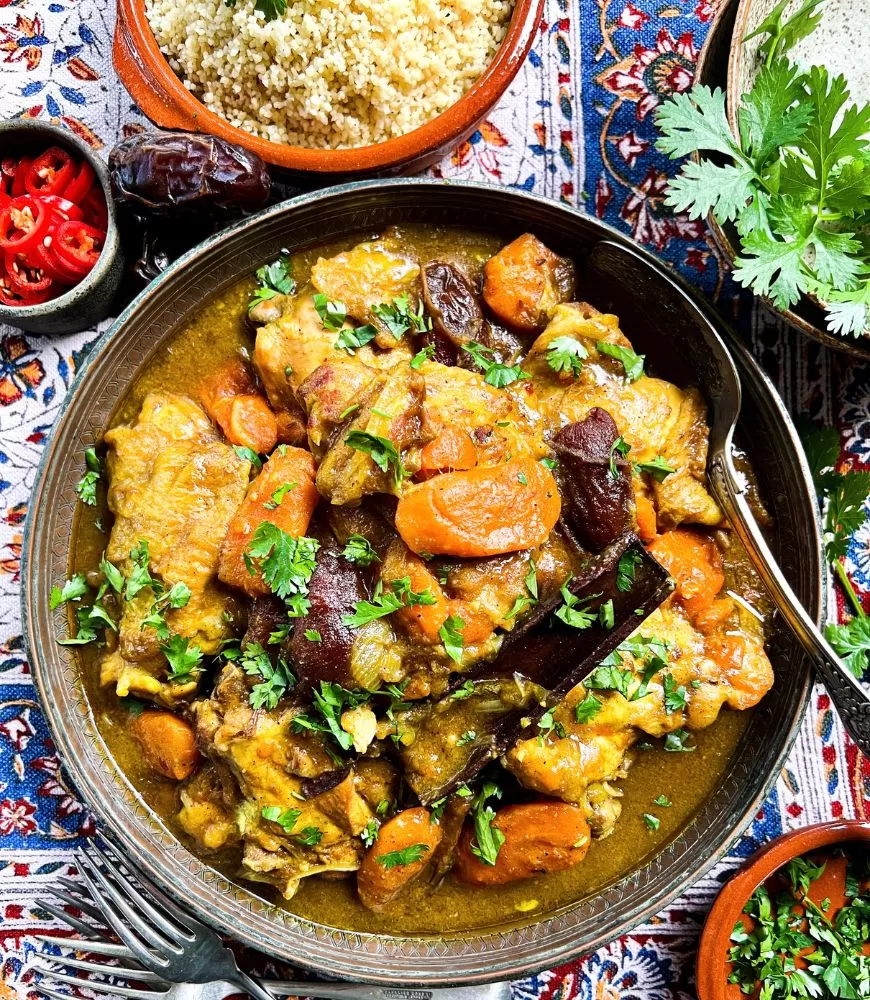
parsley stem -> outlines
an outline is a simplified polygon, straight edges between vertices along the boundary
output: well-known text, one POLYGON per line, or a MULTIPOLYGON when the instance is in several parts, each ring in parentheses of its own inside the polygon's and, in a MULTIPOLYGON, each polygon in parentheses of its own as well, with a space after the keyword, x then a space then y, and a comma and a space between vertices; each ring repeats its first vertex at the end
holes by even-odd
POLYGON ((847 574, 843 565, 839 560, 835 560, 831 563, 837 576, 849 601, 852 605, 858 617, 863 618, 867 616, 862 605, 847 574))

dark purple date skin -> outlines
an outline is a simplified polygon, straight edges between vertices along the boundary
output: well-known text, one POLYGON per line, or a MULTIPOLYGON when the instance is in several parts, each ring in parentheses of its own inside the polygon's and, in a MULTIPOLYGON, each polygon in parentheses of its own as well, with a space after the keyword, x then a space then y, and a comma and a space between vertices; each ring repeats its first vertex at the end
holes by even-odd
POLYGON ((109 166, 116 199, 122 204, 130 205, 139 213, 153 216, 185 214, 203 217, 218 214, 227 218, 258 210, 265 204, 270 194, 271 182, 266 164, 255 154, 217 137, 181 132, 139 133, 119 143, 110 153, 109 166))
POLYGON ((619 435, 616 425, 607 410, 596 407, 591 409, 584 420, 566 426, 553 438, 552 445, 559 461, 564 518, 572 532, 585 547, 597 553, 633 526, 634 505, 629 461, 612 448, 619 435))

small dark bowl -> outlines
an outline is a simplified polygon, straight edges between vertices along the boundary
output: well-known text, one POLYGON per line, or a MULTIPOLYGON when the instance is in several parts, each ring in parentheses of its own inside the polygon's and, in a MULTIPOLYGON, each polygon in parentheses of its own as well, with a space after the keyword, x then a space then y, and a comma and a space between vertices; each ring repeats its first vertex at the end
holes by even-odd
POLYGON ((0 122, 0 146, 5 156, 22 154, 35 155, 54 145, 64 148, 76 158, 87 160, 93 168, 105 195, 108 213, 108 224, 105 244, 96 265, 84 279, 61 295, 41 304, 16 308, 0 305, 0 321, 34 333, 57 334, 76 332, 89 328, 108 316, 123 275, 124 265, 109 175, 103 160, 78 137, 58 126, 36 119, 14 119, 0 122))

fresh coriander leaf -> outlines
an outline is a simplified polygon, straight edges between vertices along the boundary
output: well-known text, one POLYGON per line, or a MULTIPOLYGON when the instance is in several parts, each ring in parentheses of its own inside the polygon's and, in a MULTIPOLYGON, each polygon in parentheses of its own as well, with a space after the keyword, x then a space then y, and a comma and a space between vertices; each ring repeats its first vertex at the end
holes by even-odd
POLYGON ((350 414, 354 412, 360 408, 360 404, 353 404, 345 409, 339 416, 339 420, 342 421, 346 419, 350 414))
POLYGON ((284 599, 295 595, 305 598, 310 580, 316 565, 316 554, 319 548, 319 541, 305 536, 294 538, 272 523, 265 521, 258 524, 246 551, 247 556, 258 563, 264 581, 273 593, 284 599))
POLYGON ((309 641, 317 643, 322 643, 322 637, 320 632, 316 630, 312 629, 308 629, 304 631, 304 637, 309 641))
POLYGON ((250 462, 254 468, 261 468, 263 464, 262 460, 258 454, 250 448, 245 446, 233 446, 234 451, 241 460, 250 462))
POLYGON ((643 560, 643 556, 637 549, 628 549, 620 558, 617 565, 616 588, 621 592, 627 592, 632 588, 635 578, 636 568, 643 560))
POLYGON ((412 369, 417 370, 421 368, 425 361, 431 360, 435 352, 436 345, 431 344, 424 347, 410 360, 409 364, 412 369))
POLYGON ((133 600, 141 590, 148 588, 156 595, 160 594, 163 588, 162 583, 151 576, 149 568, 150 557, 148 540, 140 540, 136 546, 130 551, 130 558, 133 564, 133 568, 127 578, 124 594, 125 601, 133 600))
POLYGON ((502 831, 493 825, 496 815, 494 810, 485 804, 487 799, 494 796, 500 798, 502 793, 500 788, 492 782, 486 782, 474 800, 472 807, 472 812, 474 823, 475 836, 471 844, 471 852, 484 863, 493 866, 496 862, 500 850, 505 841, 505 836, 502 831))
POLYGON ((247 643, 240 654, 239 664, 247 676, 262 678, 252 688, 249 697, 250 704, 256 710, 265 709, 274 710, 285 693, 295 687, 296 679, 283 656, 278 656, 275 665, 260 643, 247 643))
POLYGON ((370 324, 355 328, 347 328, 341 329, 338 337, 334 345, 335 349, 344 349, 351 353, 375 339, 377 335, 377 330, 370 324))
MULTIPOLYGON (((258 286, 254 292, 248 306, 249 313, 261 302, 272 298, 279 294, 286 295, 293 294, 296 288, 296 283, 292 274, 292 262, 288 253, 283 252, 277 260, 261 267, 256 272, 258 286)), ((286 6, 285 0, 276 0, 282 5, 281 14, 286 6)), ((265 10, 258 4, 256 9, 265 10)))
POLYGON ((353 563, 362 567, 367 567, 380 559, 368 540, 360 534, 353 534, 348 537, 342 554, 344 558, 353 563))
POLYGON ((528 480, 524 472, 520 472, 517 476, 517 480, 521 483, 520 484, 525 486, 528 485, 528 480))
POLYGON ((431 849, 429 845, 424 843, 418 843, 399 850, 376 856, 375 861, 386 869, 414 864, 422 860, 431 849))
POLYGON ((690 734, 684 729, 680 728, 666 735, 664 743, 664 750, 671 752, 690 752, 696 750, 696 746, 688 746, 687 743, 690 734))
POLYGON ((600 625, 604 628, 609 630, 614 628, 615 624, 615 618, 614 603, 612 599, 608 599, 599 606, 598 616, 600 625))
POLYGON ((578 723, 584 724, 592 721, 601 709, 602 703, 598 698, 591 694, 587 694, 583 700, 575 704, 575 719, 578 723))
POLYGON ((548 709, 539 720, 536 727, 541 731, 538 736, 538 744, 543 746, 546 737, 555 731, 559 738, 565 738, 566 734, 564 727, 554 719, 553 709, 548 709))
POLYGON ((356 603, 353 614, 343 614, 342 623, 352 628, 358 628, 376 619, 384 617, 400 609, 404 605, 399 597, 391 591, 385 591, 382 582, 378 581, 371 601, 360 601, 356 603))
POLYGON ((466 679, 459 688, 449 695, 448 700, 463 700, 473 695, 475 688, 475 682, 470 679, 466 679))
POLYGON ((828 509, 825 521, 824 539, 827 557, 831 562, 845 556, 851 535, 863 525, 866 519, 864 505, 870 494, 870 471, 851 471, 847 473, 842 473, 831 479, 828 491, 828 509))
POLYGON ((665 794, 661 794, 653 800, 653 804, 663 808, 669 808, 673 805, 671 801, 665 794))
MULTIPOLYGON (((324 328, 328 330, 337 331, 341 330, 347 318, 346 307, 343 302, 329 300, 325 294, 317 293, 313 297, 313 303, 324 328)), ((284 4, 286 0, 279 0, 284 4)))
POLYGON ((620 434, 613 443, 610 448, 609 461, 609 474, 612 479, 617 479, 619 475, 618 456, 624 457, 630 452, 630 446, 620 434))
POLYGON ((183 683, 194 679, 200 671, 203 654, 198 646, 191 646, 188 638, 178 635, 174 635, 166 642, 161 643, 159 647, 166 657, 171 669, 166 678, 169 683, 183 683))
POLYGON ((617 692, 627 699, 629 695, 629 686, 634 676, 632 670, 611 665, 597 667, 583 682, 584 686, 591 690, 611 690, 617 692))
POLYGON ((376 840, 380 826, 378 818, 372 817, 368 822, 360 835, 360 837, 365 847, 370 848, 376 840))
POLYGON ((49 604, 50 610, 54 610, 61 604, 70 601, 77 601, 88 592, 88 587, 84 574, 73 574, 73 577, 65 582, 62 587, 54 586, 51 591, 49 604))
POLYGON ((462 345, 462 350, 471 355, 475 363, 484 373, 484 382, 496 388, 502 388, 529 377, 518 365, 509 367, 494 361, 493 351, 474 341, 470 341, 462 345))
POLYGON ((368 455, 377 466, 385 473, 392 471, 394 485, 398 488, 407 475, 401 456, 393 442, 386 438, 377 436, 364 431, 354 430, 347 434, 343 441, 350 447, 368 455))
POLYGON ((644 697, 648 694, 649 684, 655 675, 667 666, 666 660, 654 654, 648 656, 644 661, 644 666, 639 685, 630 695, 629 700, 634 701, 644 697))
POLYGON ((662 456, 658 456, 647 462, 643 462, 635 463, 635 467, 638 472, 649 474, 655 481, 661 483, 667 476, 676 472, 676 469, 669 465, 662 456))
POLYGON ((119 569, 106 559, 104 554, 100 561, 99 567, 106 581, 114 592, 120 595, 124 587, 124 579, 123 575, 119 569))
POLYGON ((297 487, 298 483, 284 483, 273 492, 270 500, 264 505, 267 510, 277 509, 280 505, 287 494, 297 487))
POLYGON ((91 446, 84 450, 86 469, 85 474, 76 486, 75 491, 80 500, 87 505, 96 506, 96 485, 100 478, 102 469, 102 465, 95 448, 91 446))
POLYGON ((589 602, 595 598, 589 597, 580 604, 578 598, 567 589, 571 579, 570 576, 560 590, 564 604, 553 613, 566 624, 577 629, 585 629, 591 627, 597 617, 597 613, 588 607, 589 602))
POLYGON ((626 379, 630 382, 638 380, 644 373, 644 366, 645 356, 636 354, 633 350, 620 345, 599 341, 596 346, 599 353, 614 358, 622 364, 626 379))
POLYGON ((516 617, 516 616, 534 606, 537 602, 535 599, 526 595, 518 595, 515 599, 513 605, 504 615, 504 619, 508 621, 516 617))
POLYGON ((393 298, 392 304, 382 303, 372 308, 373 314, 380 319, 394 338, 399 341, 406 332, 423 333, 431 329, 431 321, 425 315, 422 301, 419 302, 416 311, 411 309, 408 295, 393 298))
POLYGON ((803 0, 799 8, 785 21, 783 17, 786 8, 790 5, 790 0, 781 0, 771 10, 754 31, 744 36, 744 43, 760 35, 767 34, 768 36, 761 45, 759 50, 767 65, 772 65, 774 60, 788 50, 800 39, 812 33, 821 19, 821 12, 816 10, 824 0, 803 0))
POLYGON ((556 372, 569 372, 576 378, 582 370, 584 359, 588 357, 588 352, 581 342, 570 336, 561 336, 555 338, 548 344, 546 357, 548 365, 556 372))
POLYGON ((870 617, 855 617, 845 625, 828 625, 825 629, 825 635, 831 645, 851 671, 858 679, 862 678, 870 665, 870 617))
POLYGON ((285 833, 290 833, 301 815, 301 810, 289 808, 284 810, 277 806, 262 807, 261 816, 268 821, 277 823, 282 828, 285 833))
MULTIPOLYGON (((741 144, 756 168, 760 170, 771 156, 781 147, 789 147, 799 141, 805 132, 812 112, 805 99, 804 80, 803 73, 784 59, 760 70, 750 90, 742 96, 738 116, 741 144)), ((740 214, 740 205, 734 215, 740 214)))
POLYGON ((525 585, 530 595, 537 600, 539 596, 537 577, 537 568, 534 559, 529 558, 529 570, 524 579, 525 585))
POLYGON ((684 710, 687 703, 687 693, 684 685, 677 685, 670 673, 665 673, 662 678, 665 711, 669 714, 684 710))
POLYGON ((314 846, 320 843, 323 835, 322 831, 318 827, 311 826, 303 829, 295 838, 299 843, 305 846, 314 846))
POLYGON ((472 730, 467 730, 460 735, 456 741, 456 746, 461 747, 473 743, 477 738, 477 733, 472 730))
POLYGON ((656 114, 656 123, 661 133, 656 143, 658 150, 674 159, 687 156, 700 150, 719 152, 738 160, 742 159, 742 155, 733 138, 726 113, 724 92, 718 88, 712 92, 708 86, 700 85, 688 92, 675 94, 661 105, 656 114))
POLYGON ((735 220, 743 211, 747 202, 755 193, 754 182, 757 176, 752 168, 741 163, 722 165, 704 159, 687 161, 677 175, 669 182, 664 203, 676 213, 685 213, 689 219, 702 219, 712 212, 723 223, 735 220))
POLYGON ((558 466, 558 461, 552 458, 544 458, 540 459, 540 463, 546 468, 551 471, 555 470, 558 466))
POLYGON ((808 238, 785 242, 763 231, 755 231, 742 238, 744 253, 736 258, 734 276, 736 280, 759 295, 770 298, 779 309, 787 309, 798 301, 805 282, 803 276, 803 257, 809 242, 808 238))
POLYGON ((459 664, 462 658, 464 645, 463 635, 465 623, 461 617, 450 615, 440 628, 438 633, 447 654, 455 663, 459 664))
POLYGON ((642 817, 645 824, 650 831, 657 831, 660 827, 661 823, 660 819, 652 814, 644 813, 642 817))

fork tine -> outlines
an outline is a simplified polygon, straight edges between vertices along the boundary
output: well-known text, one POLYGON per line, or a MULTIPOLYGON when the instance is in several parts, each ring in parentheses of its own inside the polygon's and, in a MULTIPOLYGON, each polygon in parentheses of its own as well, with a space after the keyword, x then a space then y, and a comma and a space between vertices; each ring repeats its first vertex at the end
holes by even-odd
POLYGON ((85 941, 80 939, 48 935, 35 935, 36 939, 44 943, 70 949, 113 957, 132 959, 133 955, 124 945, 104 940, 89 940, 85 941))
POLYGON ((84 987, 98 993, 109 993, 110 995, 124 997, 133 1000, 159 1000, 160 997, 164 997, 168 991, 160 991, 144 990, 112 984, 102 981, 61 974, 51 971, 45 973, 42 978, 48 978, 52 984, 59 983, 80 987, 84 987))
POLYGON ((63 966, 101 975, 111 975, 120 978, 126 978, 144 982, 162 982, 161 978, 146 970, 140 969, 130 969, 99 962, 91 962, 43 952, 38 956, 41 962, 63 966))
POLYGON ((93 919, 103 923, 103 918, 102 913, 93 905, 89 902, 71 893, 53 887, 52 891, 54 895, 68 904, 75 907, 93 919))
POLYGON ((71 994, 67 993, 62 993, 44 986, 41 982, 29 985, 29 988, 53 1000, 73 1000, 71 994))
POLYGON ((178 907, 173 904, 143 876, 138 872, 130 872, 128 866, 124 865, 128 875, 134 875, 147 891, 153 893, 163 908, 172 915, 179 917, 179 922, 170 921, 149 901, 146 895, 132 886, 125 879, 120 869, 96 843, 92 842, 89 846, 92 853, 97 855, 115 878, 131 902, 139 908, 152 925, 169 937, 170 942, 179 935, 191 935, 186 923, 189 918, 178 907))
POLYGON ((59 907, 48 901, 39 898, 34 901, 54 916, 59 920, 70 926, 75 930, 87 937, 104 937, 100 930, 69 914, 59 907))
MULTIPOLYGON (((120 900, 128 914, 132 912, 117 890, 83 851, 77 851, 75 855, 79 864, 80 873, 91 891, 94 898, 99 899, 103 894, 102 905, 106 920, 114 931, 126 945, 136 959, 151 966, 155 962, 162 965, 168 964, 162 956, 150 950, 140 938, 124 921, 122 914, 112 905, 120 900), (104 888, 104 894, 97 888, 96 881, 104 888), (105 898, 105 894, 112 898, 105 898)), ((141 926, 143 922, 136 917, 136 922, 141 926)))

